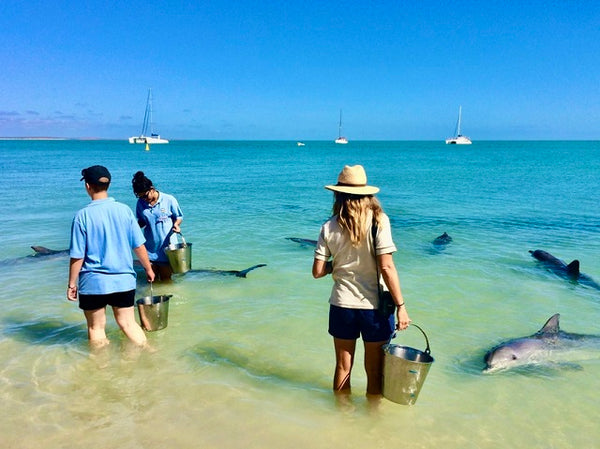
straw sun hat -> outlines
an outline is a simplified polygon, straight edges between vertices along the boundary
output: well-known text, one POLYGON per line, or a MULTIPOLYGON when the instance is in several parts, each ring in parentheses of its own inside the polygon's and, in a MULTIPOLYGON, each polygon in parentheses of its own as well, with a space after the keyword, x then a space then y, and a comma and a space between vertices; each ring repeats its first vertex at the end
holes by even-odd
POLYGON ((381 190, 377 187, 367 185, 367 177, 363 166, 359 165, 351 166, 346 165, 340 173, 338 177, 338 182, 334 185, 326 185, 325 188, 333 191, 358 195, 373 195, 381 190))

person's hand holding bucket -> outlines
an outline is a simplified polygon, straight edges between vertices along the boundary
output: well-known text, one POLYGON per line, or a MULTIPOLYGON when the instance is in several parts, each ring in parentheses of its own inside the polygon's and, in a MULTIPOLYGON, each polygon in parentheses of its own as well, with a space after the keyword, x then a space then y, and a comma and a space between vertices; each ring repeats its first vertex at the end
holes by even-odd
POLYGON ((396 315, 396 319, 397 323, 396 326, 396 330, 406 330, 411 322, 411 320, 409 317, 405 306, 403 302, 403 304, 399 306, 397 306, 396 315))

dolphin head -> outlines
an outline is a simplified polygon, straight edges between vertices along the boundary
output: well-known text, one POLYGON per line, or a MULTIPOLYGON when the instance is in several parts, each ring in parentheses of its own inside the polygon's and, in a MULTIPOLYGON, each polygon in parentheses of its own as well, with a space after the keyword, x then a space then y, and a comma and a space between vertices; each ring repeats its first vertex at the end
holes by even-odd
POLYGON ((546 349, 547 341, 556 337, 559 331, 559 314, 555 314, 549 318, 541 329, 535 334, 529 337, 519 338, 507 341, 498 345, 487 352, 484 358, 486 365, 484 372, 493 372, 512 368, 518 366, 526 365, 534 363, 539 360, 540 356, 546 349))
POLYGON ((543 341, 538 338, 519 338, 501 344, 488 351, 484 358, 486 365, 484 372, 489 373, 513 368, 518 366, 527 365, 535 362, 536 357, 543 348, 543 341))
POLYGON ((521 346, 523 346, 524 342, 517 342, 517 340, 501 344, 493 348, 487 352, 484 358, 486 365, 484 372, 493 372, 510 368, 518 365, 522 363, 523 353, 521 346))

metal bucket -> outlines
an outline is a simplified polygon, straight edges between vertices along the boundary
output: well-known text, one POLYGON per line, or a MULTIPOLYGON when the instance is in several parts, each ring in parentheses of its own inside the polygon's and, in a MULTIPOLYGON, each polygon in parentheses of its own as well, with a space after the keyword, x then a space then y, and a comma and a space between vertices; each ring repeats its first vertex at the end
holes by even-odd
POLYGON ((424 331, 418 325, 410 324, 422 332, 425 337, 427 346, 424 352, 410 347, 391 344, 383 345, 384 355, 383 380, 383 396, 387 399, 394 402, 405 405, 411 405, 415 403, 417 399, 430 367, 434 360, 430 353, 429 341, 424 331))
POLYGON ((168 323, 169 300, 172 295, 163 295, 159 296, 148 296, 140 298, 136 302, 138 309, 140 321, 143 328, 147 331, 155 331, 160 330, 166 327, 168 323))
POLYGON ((184 237, 179 233, 172 233, 179 236, 182 242, 170 242, 168 246, 164 250, 174 274, 175 272, 180 274, 185 273, 191 269, 192 261, 191 243, 186 243, 184 237))

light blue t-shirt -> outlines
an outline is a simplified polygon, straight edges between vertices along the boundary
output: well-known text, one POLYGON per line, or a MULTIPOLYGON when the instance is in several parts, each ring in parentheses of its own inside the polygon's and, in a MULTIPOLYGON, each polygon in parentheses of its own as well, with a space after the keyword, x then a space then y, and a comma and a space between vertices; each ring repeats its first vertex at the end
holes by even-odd
POLYGON ((79 275, 79 292, 83 294, 106 294, 134 290, 136 286, 136 276, 133 266, 132 249, 139 247, 145 242, 143 235, 130 208, 124 204, 116 202, 113 197, 93 201, 85 207, 77 212, 72 223, 70 250, 70 258, 85 259, 79 275))
POLYGON ((143 229, 146 242, 145 246, 148 252, 149 258, 152 262, 169 262, 164 250, 168 246, 169 242, 167 239, 173 226, 175 220, 184 216, 175 197, 165 193, 159 192, 159 196, 157 202, 151 206, 144 199, 139 199, 136 206, 136 213, 137 219, 145 224, 143 229))

